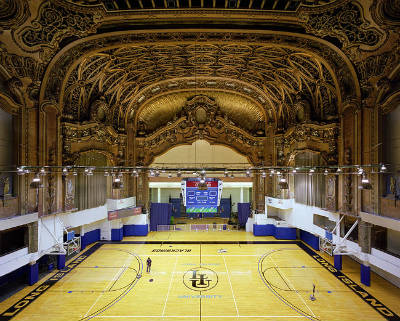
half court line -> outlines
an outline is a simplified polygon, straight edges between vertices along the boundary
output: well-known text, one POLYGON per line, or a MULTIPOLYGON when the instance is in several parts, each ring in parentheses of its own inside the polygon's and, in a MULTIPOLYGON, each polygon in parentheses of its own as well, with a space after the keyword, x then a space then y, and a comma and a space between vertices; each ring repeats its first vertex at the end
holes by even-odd
POLYGON ((171 277, 169 286, 167 294, 164 305, 162 315, 163 318, 164 316, 164 315, 168 299, 172 283, 175 273, 176 265, 177 265, 178 257, 176 257, 174 268, 171 274, 171 277))
POLYGON ((237 306, 235 296, 233 290, 232 284, 230 278, 228 268, 226 262, 225 257, 223 254, 223 258, 227 274, 227 275, 229 282, 233 298, 237 314, 237 317, 239 317, 238 307, 237 306))

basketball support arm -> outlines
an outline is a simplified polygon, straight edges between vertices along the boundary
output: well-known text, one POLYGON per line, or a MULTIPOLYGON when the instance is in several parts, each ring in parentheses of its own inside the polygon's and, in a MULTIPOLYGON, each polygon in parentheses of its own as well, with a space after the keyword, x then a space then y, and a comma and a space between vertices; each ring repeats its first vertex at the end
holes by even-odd
POLYGON ((41 226, 44 226, 45 228, 56 243, 56 244, 52 246, 45 250, 43 251, 47 254, 60 255, 64 255, 66 254, 66 250, 64 248, 63 243, 60 243, 59 241, 52 231, 50 231, 50 230, 43 221, 41 218, 41 226), (55 248, 55 246, 58 251, 52 251, 48 252, 48 250, 55 248))
POLYGON ((349 254, 351 253, 350 251, 346 251, 346 245, 344 245, 345 242, 351 233, 355 228, 358 224, 358 220, 356 220, 349 230, 343 238, 339 238, 340 241, 338 243, 335 247, 333 253, 335 255, 345 254, 349 254))

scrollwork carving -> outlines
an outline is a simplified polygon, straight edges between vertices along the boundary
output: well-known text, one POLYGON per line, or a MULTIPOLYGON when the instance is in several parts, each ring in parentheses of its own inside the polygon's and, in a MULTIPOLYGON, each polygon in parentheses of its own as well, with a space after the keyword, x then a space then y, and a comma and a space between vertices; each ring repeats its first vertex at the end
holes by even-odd
POLYGON ((15 28, 23 24, 28 18, 30 13, 28 3, 26 0, 4 0, 0 2, 0 29, 8 29, 15 28))
POLYGON ((369 22, 363 17, 362 8, 352 2, 348 2, 346 5, 329 10, 322 13, 309 14, 305 21, 304 25, 307 31, 322 37, 329 36, 337 38, 341 42, 344 49, 345 50, 355 46, 358 47, 363 46, 374 47, 380 43, 384 35, 376 28, 371 26, 369 22))
POLYGON ((97 25, 97 20, 99 17, 92 13, 86 13, 73 10, 67 8, 56 4, 51 1, 47 1, 42 3, 39 9, 37 18, 32 22, 32 26, 27 26, 15 33, 16 40, 24 45, 23 50, 30 52, 36 52, 47 48, 53 50, 57 49, 61 40, 67 37, 82 37, 87 35, 96 31, 97 25))

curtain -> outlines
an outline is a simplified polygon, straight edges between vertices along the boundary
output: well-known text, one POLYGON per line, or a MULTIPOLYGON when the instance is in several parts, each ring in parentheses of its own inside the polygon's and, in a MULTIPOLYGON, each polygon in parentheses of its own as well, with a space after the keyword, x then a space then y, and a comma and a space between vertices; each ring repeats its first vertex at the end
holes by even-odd
POLYGON ((241 226, 245 226, 248 218, 250 214, 250 203, 238 203, 238 215, 239 225, 241 226))
MULTIPOLYGON (((107 197, 107 177, 105 177, 103 173, 93 173, 93 176, 88 176, 82 173, 78 173, 76 177, 75 200, 76 207, 80 210, 101 206, 105 204, 107 197)), ((101 153, 93 152, 88 152, 80 155, 79 159, 77 160, 76 165, 85 166, 108 166, 107 157, 101 153)))
MULTIPOLYGON (((295 197, 296 202, 311 206, 323 208, 325 207, 325 176, 321 173, 316 173, 310 176, 309 173, 298 173, 294 175, 294 179, 295 197)), ((305 166, 321 166, 326 165, 320 155, 315 153, 309 152, 303 152, 296 155, 295 160, 295 165, 300 167, 305 166)))
POLYGON ((157 231, 157 226, 160 225, 169 225, 172 211, 172 205, 169 203, 151 203, 150 212, 150 230, 153 231, 157 231))

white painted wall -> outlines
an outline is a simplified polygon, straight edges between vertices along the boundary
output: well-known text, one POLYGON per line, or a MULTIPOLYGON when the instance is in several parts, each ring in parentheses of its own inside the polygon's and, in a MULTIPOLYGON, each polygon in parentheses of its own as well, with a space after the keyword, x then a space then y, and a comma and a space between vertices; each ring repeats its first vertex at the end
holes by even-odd
POLYGON ((313 224, 313 215, 316 214, 327 217, 332 221, 336 222, 340 219, 338 214, 323 210, 317 207, 309 206, 301 204, 294 202, 293 210, 287 210, 277 209, 272 207, 268 207, 268 217, 271 214, 279 217, 284 220, 290 225, 309 232, 320 236, 325 237, 325 230, 316 225, 313 224))
POLYGON ((87 225, 97 221, 105 219, 108 217, 107 207, 108 206, 104 205, 99 207, 78 211, 73 213, 61 214, 59 216, 65 227, 70 228, 78 227, 83 225, 87 225))
POLYGON ((38 220, 38 213, 31 213, 33 214, 29 214, 16 216, 5 218, 0 220, 0 231, 10 229, 19 226, 28 224, 34 222, 38 220))
POLYGON ((130 198, 118 199, 107 199, 106 204, 108 211, 111 211, 126 208, 131 207, 135 207, 136 205, 136 197, 128 197, 130 198))
POLYGON ((17 251, 11 253, 2 257, 0 263, 0 276, 2 276, 11 272, 31 262, 32 262, 36 261, 39 257, 37 252, 28 254, 28 248, 24 248, 17 251))
POLYGON ((142 225, 149 224, 149 215, 147 214, 139 214, 141 215, 129 216, 131 217, 122 218, 122 221, 124 225, 142 225))

